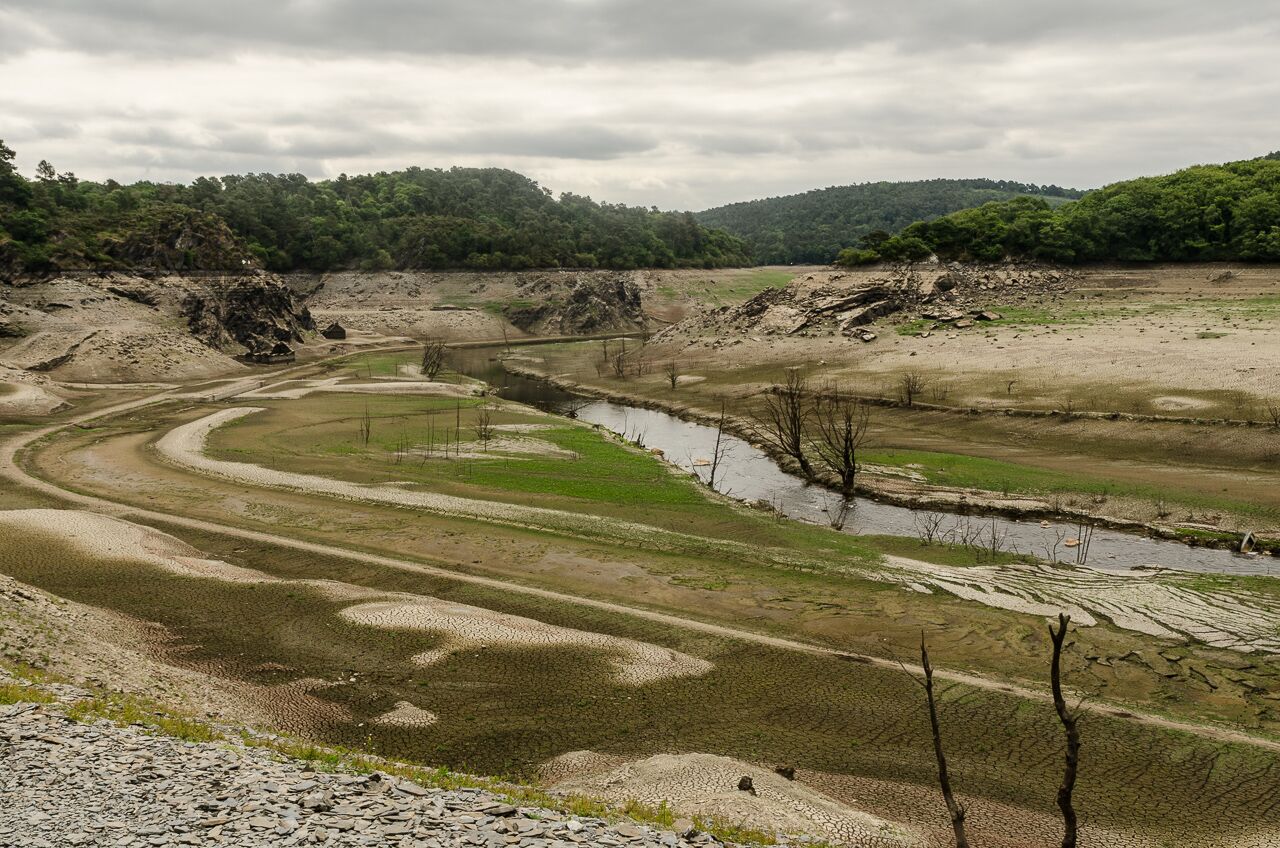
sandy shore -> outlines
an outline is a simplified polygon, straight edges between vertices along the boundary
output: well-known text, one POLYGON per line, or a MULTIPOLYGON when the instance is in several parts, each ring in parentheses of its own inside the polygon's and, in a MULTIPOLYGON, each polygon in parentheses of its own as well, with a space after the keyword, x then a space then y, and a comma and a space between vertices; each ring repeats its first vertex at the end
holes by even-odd
POLYGON ((606 652, 614 656, 615 673, 619 682, 636 686, 671 678, 702 675, 712 670, 713 665, 706 660, 645 642, 551 625, 535 620, 427 597, 415 597, 402 600, 362 604, 344 609, 340 615, 347 620, 367 626, 398 630, 421 630, 444 634, 444 644, 413 659, 423 666, 441 661, 454 652, 476 647, 583 647, 606 652))

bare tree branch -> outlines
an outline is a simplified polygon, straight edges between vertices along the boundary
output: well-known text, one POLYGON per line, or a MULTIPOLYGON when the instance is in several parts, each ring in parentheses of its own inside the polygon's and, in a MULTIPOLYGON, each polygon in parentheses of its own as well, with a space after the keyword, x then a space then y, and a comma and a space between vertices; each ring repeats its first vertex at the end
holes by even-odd
POLYGON ((434 380, 443 367, 445 359, 445 346, 443 341, 433 339, 425 341, 421 362, 421 373, 428 380, 434 380))
POLYGON ((808 440, 822 467, 840 480, 840 494, 851 499, 855 490, 858 453, 869 437, 870 409, 854 397, 841 394, 835 386, 829 386, 815 397, 812 413, 816 434, 808 440))
POLYGON ((1064 822, 1064 834, 1061 848, 1075 848, 1077 843, 1077 818, 1073 803, 1073 793, 1078 771, 1079 753, 1081 745, 1077 722, 1078 715, 1068 709, 1061 687, 1061 657, 1063 644, 1069 628, 1070 616, 1060 612, 1058 629, 1049 624, 1049 630, 1053 644, 1051 671, 1051 683, 1054 705, 1067 737, 1066 759, 1063 780, 1057 794, 1057 800, 1064 822))
POLYGON ((952 823, 956 848, 969 848, 964 824, 966 815, 966 808, 956 800, 953 793, 941 737, 940 727, 934 694, 933 681, 933 671, 930 661, 923 631, 921 637, 921 663, 924 674, 924 681, 916 681, 923 686, 927 698, 935 756, 937 761, 939 785, 952 823))
POLYGON ((813 478, 813 470, 804 449, 806 424, 812 412, 807 397, 807 380, 796 368, 788 368, 784 384, 774 387, 764 394, 764 408, 753 415, 754 422, 753 431, 756 438, 796 461, 806 478, 813 478))

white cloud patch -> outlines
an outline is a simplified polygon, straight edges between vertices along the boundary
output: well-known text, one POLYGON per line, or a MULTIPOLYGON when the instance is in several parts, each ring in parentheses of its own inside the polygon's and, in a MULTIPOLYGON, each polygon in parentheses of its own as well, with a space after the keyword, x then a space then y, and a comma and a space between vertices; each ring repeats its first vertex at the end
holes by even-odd
POLYGON ((29 174, 41 157, 88 178, 189 180, 199 175, 254 171, 301 172, 313 177, 407 167, 496 166, 518 169, 553 189, 630 203, 682 209, 864 180, 985 176, 1086 187, 1197 162, 1249 157, 1280 147, 1269 105, 1280 100, 1280 17, 1272 3, 1241 0, 1228 6, 1149 0, 1084 0, 1071 7, 1039 2, 801 0, 787 5, 759 0, 495 0, 491 3, 327 0, 184 2, 176 0, 7 0, 0 16, 0 132, 29 174))

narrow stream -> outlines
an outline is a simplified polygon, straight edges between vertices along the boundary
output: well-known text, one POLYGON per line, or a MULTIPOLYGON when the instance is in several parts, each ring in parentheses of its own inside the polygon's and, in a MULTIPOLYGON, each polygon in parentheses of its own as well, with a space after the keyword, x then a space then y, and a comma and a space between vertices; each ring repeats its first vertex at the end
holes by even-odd
MULTIPOLYGON (((1225 550, 1191 547, 1179 542, 1098 528, 1092 538, 1086 565, 1105 571, 1124 572, 1136 568, 1158 567, 1200 572, 1280 576, 1280 563, 1270 556, 1246 557, 1225 550)), ((742 439, 729 435, 729 449, 717 471, 717 489, 739 499, 767 502, 790 518, 828 525, 827 508, 837 509, 838 497, 821 487, 806 485, 802 480, 781 470, 766 454, 742 439)), ((716 429, 662 412, 594 399, 578 410, 578 420, 596 424, 633 439, 639 436, 645 446, 662 450, 669 461, 691 471, 706 471, 694 466, 694 460, 712 456, 716 438, 716 429)), ((500 362, 501 347, 453 350, 452 363, 457 370, 498 387, 500 397, 555 412, 563 412, 571 402, 583 399, 541 380, 509 374, 500 362)), ((845 532, 917 537, 920 517, 934 513, 857 498, 844 527, 845 532)), ((1075 525, 1021 521, 995 517, 996 533, 1004 536, 1006 549, 1045 557, 1060 531, 1069 539, 1078 535, 1075 525)), ((946 515, 941 523, 944 530, 970 522, 989 528, 993 517, 946 515)), ((1075 551, 1059 546, 1058 559, 1075 563, 1075 551)))

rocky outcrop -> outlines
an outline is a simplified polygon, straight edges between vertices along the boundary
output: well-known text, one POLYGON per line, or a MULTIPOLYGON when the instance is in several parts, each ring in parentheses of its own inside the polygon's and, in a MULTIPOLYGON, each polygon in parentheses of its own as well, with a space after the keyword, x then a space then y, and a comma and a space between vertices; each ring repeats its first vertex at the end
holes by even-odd
POLYGON ((1000 314, 984 307, 992 302, 1015 303, 1050 298, 1070 289, 1075 278, 1073 272, 1030 266, 974 266, 923 264, 877 270, 816 272, 797 278, 785 287, 766 289, 744 303, 701 313, 663 331, 656 339, 713 334, 723 336, 738 334, 785 335, 842 335, 865 342, 878 337, 866 327, 874 321, 901 313, 943 322, 954 321, 956 327, 972 326, 973 322, 999 320, 1000 314))
POLYGON ((339 322, 334 321, 321 331, 321 336, 326 339, 333 340, 344 340, 347 336, 347 331, 339 322))
POLYGON ((645 323, 640 288, 631 273, 615 272, 594 272, 583 274, 567 274, 545 273, 522 275, 517 287, 517 298, 526 303, 510 305, 504 309, 504 315, 512 324, 528 333, 543 335, 574 335, 616 331, 634 331, 644 329, 645 323))
POLYGON ((304 340, 303 332, 315 329, 314 321, 308 310, 290 287, 273 276, 256 274, 212 283, 188 293, 181 306, 192 334, 209 345, 224 350, 238 345, 247 349, 251 357, 283 355, 292 343, 300 343, 304 340))

